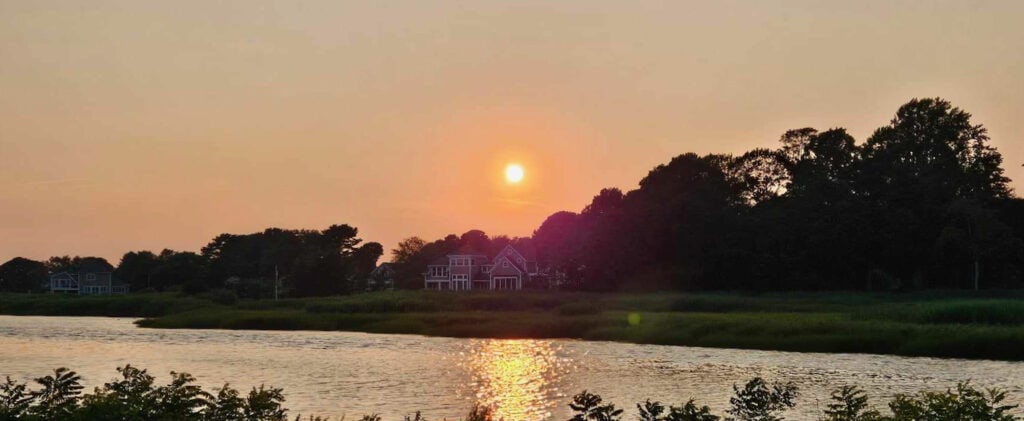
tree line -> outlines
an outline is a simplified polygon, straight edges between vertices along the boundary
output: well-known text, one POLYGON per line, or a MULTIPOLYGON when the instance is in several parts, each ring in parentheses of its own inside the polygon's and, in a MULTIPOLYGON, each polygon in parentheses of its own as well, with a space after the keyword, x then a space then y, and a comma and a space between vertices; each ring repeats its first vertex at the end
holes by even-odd
MULTIPOLYGON (((971 115, 940 98, 914 99, 899 108, 892 119, 860 144, 842 128, 803 128, 786 131, 773 148, 758 148, 740 155, 684 153, 651 170, 632 191, 604 188, 579 212, 562 211, 551 214, 528 238, 490 237, 479 229, 429 242, 418 237, 406 238, 391 252, 399 288, 422 289, 422 274, 429 263, 462 247, 492 255, 509 243, 537 258, 552 287, 589 291, 640 290, 866 290, 1020 288, 1024 261, 1024 201, 1013 194, 997 151, 983 125, 974 123, 971 115)), ((366 289, 359 285, 384 251, 379 243, 360 244, 355 227, 340 224, 321 231, 269 229, 258 234, 218 236, 198 253, 166 250, 158 254, 145 251, 126 253, 113 273, 132 285, 133 290, 180 288, 189 292, 228 287, 247 297, 270 297, 275 280, 283 276, 288 293, 299 296, 342 294, 366 289)), ((0 291, 30 291, 45 274, 98 258, 61 258, 40 262, 17 258, 0 266, 0 291)))
POLYGON ((128 283, 134 291, 180 291, 192 294, 215 290, 226 290, 244 298, 272 298, 276 292, 284 296, 319 296, 345 294, 365 288, 365 282, 383 252, 383 246, 374 242, 361 243, 357 228, 345 224, 331 226, 323 230, 288 230, 273 228, 250 234, 222 234, 213 239, 198 253, 167 250, 157 253, 146 251, 134 251, 125 253, 116 267, 100 257, 54 257, 42 262, 17 257, 0 266, 0 291, 27 292, 44 290, 49 274, 64 272, 94 271, 111 272, 118 280, 128 283))
MULTIPOLYGON (((560 288, 588 290, 654 289, 693 290, 887 290, 931 288, 1011 288, 1020 286, 1024 263, 1024 201, 1014 196, 1005 176, 1000 153, 992 146, 985 127, 972 121, 970 114, 939 98, 915 99, 900 107, 892 119, 860 144, 842 127, 825 130, 802 128, 784 132, 775 148, 758 148, 740 155, 684 153, 653 169, 629 192, 614 188, 602 189, 581 212, 558 211, 546 219, 525 242, 529 242, 560 288)), ((416 237, 405 240, 393 253, 395 261, 419 268, 429 259, 457 247, 458 238, 451 236, 428 244, 416 237)))

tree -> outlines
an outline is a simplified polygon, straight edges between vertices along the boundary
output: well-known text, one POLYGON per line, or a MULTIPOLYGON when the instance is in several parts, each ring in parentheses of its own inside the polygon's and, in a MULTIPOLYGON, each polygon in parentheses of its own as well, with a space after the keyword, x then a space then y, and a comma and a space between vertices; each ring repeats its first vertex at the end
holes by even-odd
POLYGON ((352 256, 353 262, 353 270, 351 277, 355 285, 353 290, 366 290, 366 283, 369 278, 371 273, 377 266, 377 262, 383 254, 383 247, 380 243, 374 242, 368 242, 355 250, 352 256))
POLYGON ((624 410, 616 409, 613 404, 601 405, 603 399, 598 395, 583 391, 573 397, 573 401, 569 405, 572 410, 576 413, 569 421, 619 421, 624 410))
POLYGON ((974 290, 979 290, 981 286, 982 270, 983 262, 987 261, 995 266, 1019 256, 1024 250, 1021 239, 1014 236, 1010 228, 996 218, 995 212, 985 208, 976 201, 961 199, 951 204, 948 211, 949 219, 938 240, 939 249, 947 252, 947 256, 939 257, 945 262, 967 260, 971 268, 970 277, 974 290))
POLYGON ((53 256, 45 263, 50 273, 71 272, 78 272, 84 270, 108 272, 113 272, 114 268, 106 259, 99 257, 86 256, 86 257, 77 256, 73 257, 65 256, 53 256))
POLYGON ((829 403, 825 412, 825 419, 822 421, 882 421, 883 419, 877 411, 869 409, 868 403, 868 399, 864 392, 855 386, 845 386, 831 394, 832 403, 829 403))
POLYGON ((578 286, 581 280, 580 276, 581 254, 581 216, 573 212, 561 211, 550 215, 534 232, 532 237, 539 261, 552 269, 556 284, 565 284, 578 286))
POLYGON ((778 413, 794 407, 797 394, 797 388, 791 384, 783 384, 777 383, 770 386, 762 378, 758 377, 748 382, 743 389, 733 386, 736 396, 730 399, 731 408, 725 412, 736 418, 726 418, 730 421, 780 421, 784 419, 778 413))
POLYGON ((787 167, 785 157, 779 152, 762 148, 758 148, 745 153, 734 161, 731 171, 742 186, 742 198, 748 203, 754 205, 780 196, 785 192, 790 180, 790 173, 787 167))
POLYGON ((838 128, 802 137, 799 157, 787 163, 792 179, 788 188, 793 195, 812 199, 826 205, 850 198, 854 193, 854 184, 856 180, 856 166, 859 162, 860 151, 853 138, 844 129, 838 128))
POLYGON ((63 368, 59 368, 54 371, 54 374, 34 379, 43 388, 32 393, 36 404, 31 410, 32 414, 48 420, 63 419, 72 414, 79 401, 82 389, 81 378, 76 372, 63 368))
POLYGON ((990 145, 986 128, 971 122, 971 115, 940 98, 913 99, 900 107, 890 124, 876 130, 865 145, 865 156, 872 176, 872 188, 890 197, 899 196, 929 204, 948 202, 953 198, 971 197, 981 199, 1004 198, 1009 196, 1008 179, 1003 175, 1002 158, 998 151, 990 145))
POLYGON ((423 249, 426 243, 422 238, 414 236, 400 241, 397 247, 391 251, 392 257, 392 262, 400 264, 406 263, 408 262, 423 249))
POLYGON ((25 292, 38 291, 42 289, 47 280, 47 269, 44 263, 20 257, 16 257, 0 266, 0 291, 9 292, 25 292))
POLYGON ((152 287, 151 276, 153 272, 160 264, 160 260, 157 255, 149 251, 127 252, 122 257, 114 273, 117 278, 131 285, 133 290, 140 290, 152 287))

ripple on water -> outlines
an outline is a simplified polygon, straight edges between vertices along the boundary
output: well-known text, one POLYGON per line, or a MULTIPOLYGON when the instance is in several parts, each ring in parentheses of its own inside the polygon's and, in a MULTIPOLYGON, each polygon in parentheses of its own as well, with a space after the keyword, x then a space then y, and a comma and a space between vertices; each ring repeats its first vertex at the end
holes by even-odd
POLYGON ((366 413, 378 413, 391 420, 420 409, 432 419, 458 419, 474 400, 495 406, 498 415, 517 420, 565 419, 569 397, 585 388, 626 409, 630 419, 634 404, 647 398, 677 404, 692 397, 720 412, 726 408, 732 385, 756 376, 796 383, 803 392, 791 419, 813 419, 826 402, 829 390, 856 383, 877 400, 894 394, 949 387, 966 378, 979 386, 1009 388, 1011 404, 1024 403, 1024 363, 952 360, 849 354, 816 354, 659 346, 559 340, 482 340, 335 332, 293 332, 198 330, 162 330, 135 328, 133 319, 0 316, 0 375, 25 380, 39 376, 62 365, 82 373, 89 389, 115 377, 115 367, 129 363, 148 369, 164 382, 170 370, 192 372, 205 387, 221 387, 226 381, 241 389, 265 384, 284 388, 291 413, 354 417, 366 413))

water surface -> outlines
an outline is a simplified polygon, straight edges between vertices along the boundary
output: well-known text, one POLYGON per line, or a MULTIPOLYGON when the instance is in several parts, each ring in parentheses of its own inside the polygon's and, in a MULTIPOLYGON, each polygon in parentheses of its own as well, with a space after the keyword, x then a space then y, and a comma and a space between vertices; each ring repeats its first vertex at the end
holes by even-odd
POLYGON ((757 376, 794 383, 802 389, 797 408, 786 418, 812 421, 827 404, 828 391, 851 383, 865 388, 876 403, 896 393, 950 387, 960 380, 972 379, 977 386, 1008 388, 1012 404, 1024 403, 1024 363, 916 358, 852 354, 819 354, 661 346, 565 340, 516 340, 462 339, 341 332, 309 332, 142 329, 134 326, 131 319, 99 318, 0 316, 0 374, 23 381, 49 373, 54 367, 67 366, 83 375, 88 390, 116 377, 116 367, 129 363, 149 370, 160 383, 167 383, 169 371, 190 372, 206 387, 220 387, 225 381, 242 390, 263 384, 284 388, 291 414, 348 415, 348 419, 375 412, 392 421, 419 409, 431 420, 457 419, 476 401, 495 406, 500 416, 516 420, 568 419, 567 402, 573 394, 585 388, 626 409, 628 419, 635 419, 635 403, 648 398, 677 404, 693 396, 720 414, 727 407, 732 385, 757 376))

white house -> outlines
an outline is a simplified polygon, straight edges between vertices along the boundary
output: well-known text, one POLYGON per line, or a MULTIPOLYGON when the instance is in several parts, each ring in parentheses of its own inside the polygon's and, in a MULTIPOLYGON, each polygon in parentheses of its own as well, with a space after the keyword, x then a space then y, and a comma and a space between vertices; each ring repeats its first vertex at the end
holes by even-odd
POLYGON ((126 294, 129 289, 128 285, 116 279, 107 269, 98 267, 84 267, 74 272, 62 272, 51 275, 49 282, 49 291, 55 293, 66 293, 84 295, 95 295, 126 294))
POLYGON ((431 263, 424 274, 425 289, 444 290, 519 290, 544 276, 539 272, 537 262, 527 258, 512 246, 508 245, 492 258, 471 250, 461 250, 448 255, 431 263))

